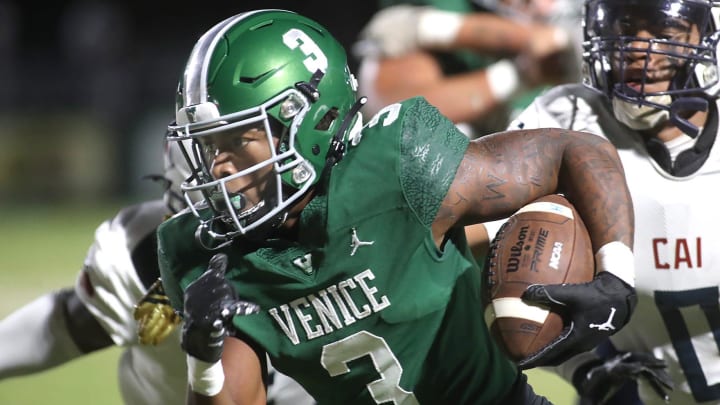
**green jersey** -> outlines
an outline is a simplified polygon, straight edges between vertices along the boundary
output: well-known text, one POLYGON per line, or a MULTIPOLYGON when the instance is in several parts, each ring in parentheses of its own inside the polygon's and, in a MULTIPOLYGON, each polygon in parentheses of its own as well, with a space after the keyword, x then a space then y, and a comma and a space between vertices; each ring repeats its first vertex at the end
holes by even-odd
MULTIPOLYGON (((258 314, 234 317, 233 324, 240 334, 266 350, 276 368, 300 382, 320 403, 339 404, 464 404, 497 403, 509 390, 517 375, 516 367, 497 349, 484 323, 480 271, 469 253, 462 227, 451 232, 441 251, 434 243, 430 228, 465 152, 469 140, 422 98, 415 98, 386 107, 364 126, 358 145, 350 145, 345 158, 332 169, 326 193, 317 196, 302 210, 297 240, 271 239, 261 243, 239 239, 221 250, 229 255, 227 277, 242 298, 259 304, 263 310, 258 314)), ((199 221, 189 213, 168 220, 158 229, 161 272, 165 288, 175 308, 182 310, 183 290, 206 269, 209 258, 215 253, 201 249, 194 236, 199 221)))

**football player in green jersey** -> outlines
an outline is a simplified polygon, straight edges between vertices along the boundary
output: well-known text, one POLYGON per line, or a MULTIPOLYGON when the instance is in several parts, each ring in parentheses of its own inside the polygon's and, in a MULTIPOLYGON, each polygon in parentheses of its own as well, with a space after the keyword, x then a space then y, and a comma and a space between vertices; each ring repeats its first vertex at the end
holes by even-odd
POLYGON ((181 143, 192 172, 182 189, 203 194, 203 201, 163 223, 157 232, 162 281, 173 306, 184 315, 182 346, 186 350, 192 402, 213 404, 264 403, 263 370, 266 353, 278 370, 296 379, 319 403, 340 404, 542 404, 548 401, 532 391, 519 369, 556 364, 593 346, 626 324, 634 308, 634 273, 631 246, 634 232, 632 205, 615 149, 600 137, 571 131, 546 129, 495 134, 471 141, 422 97, 388 105, 364 124, 359 111, 365 99, 356 95, 357 83, 347 67, 345 51, 326 29, 306 17, 284 10, 259 10, 232 16, 206 31, 193 48, 178 88, 176 122, 169 127, 168 141, 181 143), (585 219, 596 254, 596 279, 586 284, 534 285, 523 294, 527 302, 552 306, 563 314, 568 325, 561 336, 541 351, 513 365, 491 338, 483 318, 483 286, 486 279, 469 253, 463 226, 503 218, 536 198, 555 192, 564 192, 585 219))

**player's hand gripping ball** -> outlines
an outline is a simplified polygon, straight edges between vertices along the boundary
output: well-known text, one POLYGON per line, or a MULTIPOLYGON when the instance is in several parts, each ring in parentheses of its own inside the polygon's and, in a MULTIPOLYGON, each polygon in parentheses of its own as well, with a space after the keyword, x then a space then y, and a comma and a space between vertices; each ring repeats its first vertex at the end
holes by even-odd
POLYGON ((551 195, 539 199, 518 210, 505 222, 492 242, 486 264, 488 279, 485 318, 493 336, 505 352, 515 361, 519 361, 535 353, 559 336, 563 330, 563 321, 560 315, 542 306, 529 304, 520 298, 527 287, 533 284, 585 283, 594 279, 594 260, 590 238, 584 224, 572 204, 560 195, 551 195))

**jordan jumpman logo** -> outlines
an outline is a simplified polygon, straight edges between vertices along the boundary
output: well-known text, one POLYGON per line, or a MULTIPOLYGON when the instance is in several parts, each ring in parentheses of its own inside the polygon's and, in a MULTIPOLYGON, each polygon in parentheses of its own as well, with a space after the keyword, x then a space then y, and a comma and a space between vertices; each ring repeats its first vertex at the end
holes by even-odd
POLYGON ((368 246, 374 244, 374 241, 362 241, 358 238, 356 229, 352 228, 351 246, 352 250, 350 254, 352 257, 356 253, 357 249, 362 246, 368 246))
POLYGON ((609 315, 609 316, 608 320, 601 324, 597 324, 591 323, 588 328, 596 328, 599 330, 604 331, 611 330, 615 330, 615 328, 613 324, 612 323, 613 318, 615 314, 616 310, 613 306, 609 315))

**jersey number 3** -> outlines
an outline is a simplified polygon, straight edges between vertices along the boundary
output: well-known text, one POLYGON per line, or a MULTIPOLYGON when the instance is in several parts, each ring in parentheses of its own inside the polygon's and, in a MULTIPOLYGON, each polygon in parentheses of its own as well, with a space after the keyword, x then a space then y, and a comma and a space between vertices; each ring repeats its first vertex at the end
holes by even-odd
POLYGON ((366 331, 361 331, 341 340, 324 346, 321 357, 321 364, 328 372, 331 377, 349 373, 348 362, 358 359, 368 355, 381 378, 367 384, 368 390, 377 404, 384 403, 389 401, 395 404, 412 405, 418 403, 412 392, 408 392, 399 386, 402 373, 402 367, 385 340, 366 331))

